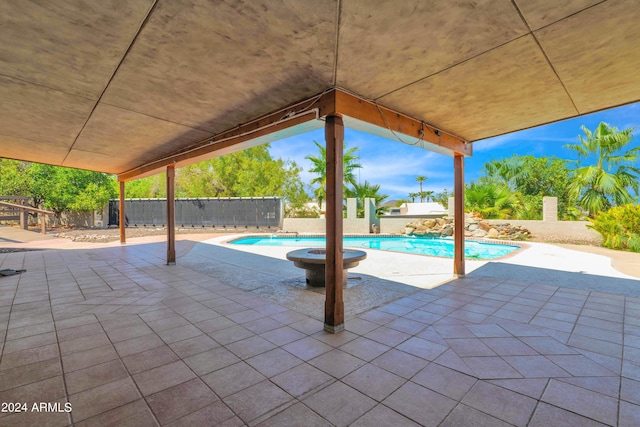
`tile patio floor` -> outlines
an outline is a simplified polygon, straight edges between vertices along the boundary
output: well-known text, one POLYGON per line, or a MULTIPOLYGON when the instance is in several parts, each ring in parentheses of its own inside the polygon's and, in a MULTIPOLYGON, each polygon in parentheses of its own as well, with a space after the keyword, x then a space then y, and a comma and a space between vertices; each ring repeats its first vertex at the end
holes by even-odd
POLYGON ((179 265, 164 266, 165 246, 161 243, 96 249, 56 250, 0 254, 0 268, 27 268, 24 274, 0 278, 0 402, 28 402, 71 402, 72 412, 0 413, 0 425, 150 426, 154 425, 369 426, 499 426, 506 425, 555 426, 640 425, 640 299, 555 286, 552 282, 536 284, 471 275, 431 290, 424 290, 347 320, 346 331, 335 335, 325 333, 321 322, 245 291, 218 283, 216 279, 179 265))

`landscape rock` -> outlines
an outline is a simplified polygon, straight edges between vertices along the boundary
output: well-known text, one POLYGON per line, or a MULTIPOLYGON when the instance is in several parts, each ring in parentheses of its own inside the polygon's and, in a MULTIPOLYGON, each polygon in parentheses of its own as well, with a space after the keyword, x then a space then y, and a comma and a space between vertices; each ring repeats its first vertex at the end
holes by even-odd
MULTIPOLYGON (((496 223, 492 224, 484 220, 476 213, 465 214, 465 237, 484 238, 506 240, 525 240, 530 237, 530 233, 526 228, 519 226, 514 226, 508 223, 496 223)), ((453 217, 445 217, 434 219, 421 219, 408 223, 405 227, 405 235, 411 235, 429 237, 449 237, 453 235, 453 217)))
POLYGON ((487 232, 486 236, 487 238, 491 238, 495 239, 499 237, 500 235, 500 234, 496 228, 492 228, 487 232))

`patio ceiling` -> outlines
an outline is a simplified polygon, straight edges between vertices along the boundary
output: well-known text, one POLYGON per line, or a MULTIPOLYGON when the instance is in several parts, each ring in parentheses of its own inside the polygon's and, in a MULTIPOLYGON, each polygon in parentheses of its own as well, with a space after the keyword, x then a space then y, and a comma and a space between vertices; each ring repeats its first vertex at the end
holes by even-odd
MULTIPOLYGON (((378 2, 361 0, 217 1, 202 0, 68 1, 60 2, 9 0, 0 3, 0 157, 67 166, 118 174, 153 169, 146 166, 207 138, 215 137, 296 102, 309 99, 336 87, 436 128, 465 141, 474 141, 640 100, 640 11, 635 0, 598 1, 588 0, 473 0, 378 2)), ((275 134, 275 138, 323 125, 315 119, 275 134)), ((366 121, 359 123, 362 130, 380 133, 382 128, 366 121)), ((253 142, 243 140, 238 149, 253 142)))

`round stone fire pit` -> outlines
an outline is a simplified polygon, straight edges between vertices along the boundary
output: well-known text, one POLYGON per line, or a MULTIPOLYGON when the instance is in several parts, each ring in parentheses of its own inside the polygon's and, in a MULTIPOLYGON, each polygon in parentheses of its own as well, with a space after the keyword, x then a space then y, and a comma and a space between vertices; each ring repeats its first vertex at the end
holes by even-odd
MULTIPOLYGON (((306 248, 289 252, 286 256, 288 260, 293 261, 295 266, 306 270, 306 282, 308 286, 319 287, 325 287, 325 276, 326 250, 317 248, 306 248)), ((366 252, 358 250, 346 249, 343 252, 343 287, 347 282, 348 269, 357 266, 361 260, 366 258, 366 252)))

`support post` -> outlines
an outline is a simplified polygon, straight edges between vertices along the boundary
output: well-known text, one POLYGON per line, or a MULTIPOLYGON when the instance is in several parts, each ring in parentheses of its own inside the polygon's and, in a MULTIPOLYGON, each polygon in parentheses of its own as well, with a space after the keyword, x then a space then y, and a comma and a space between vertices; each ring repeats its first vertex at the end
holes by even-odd
POLYGON ((465 275, 464 240, 465 237, 464 232, 465 217, 464 216, 464 155, 457 153, 454 156, 454 274, 460 277, 465 275))
POLYGON ((126 242, 126 223, 125 200, 125 182, 120 180, 119 185, 119 224, 120 244, 125 246, 126 242))
POLYGON ((169 165, 166 170, 167 200, 167 265, 175 265, 176 261, 175 240, 175 166, 169 165))
POLYGON ((343 214, 342 210, 343 188, 343 159, 344 127, 342 119, 339 115, 330 115, 326 117, 325 129, 326 151, 327 164, 326 169, 326 254, 325 275, 326 293, 324 330, 336 334, 344 329, 343 273, 343 214))
MULTIPOLYGON (((28 230, 28 226, 29 214, 27 210, 21 210, 19 211, 20 221, 20 227, 24 230, 28 230)), ((24 205, 28 205, 28 204, 27 200, 23 200, 20 204, 24 205)))

